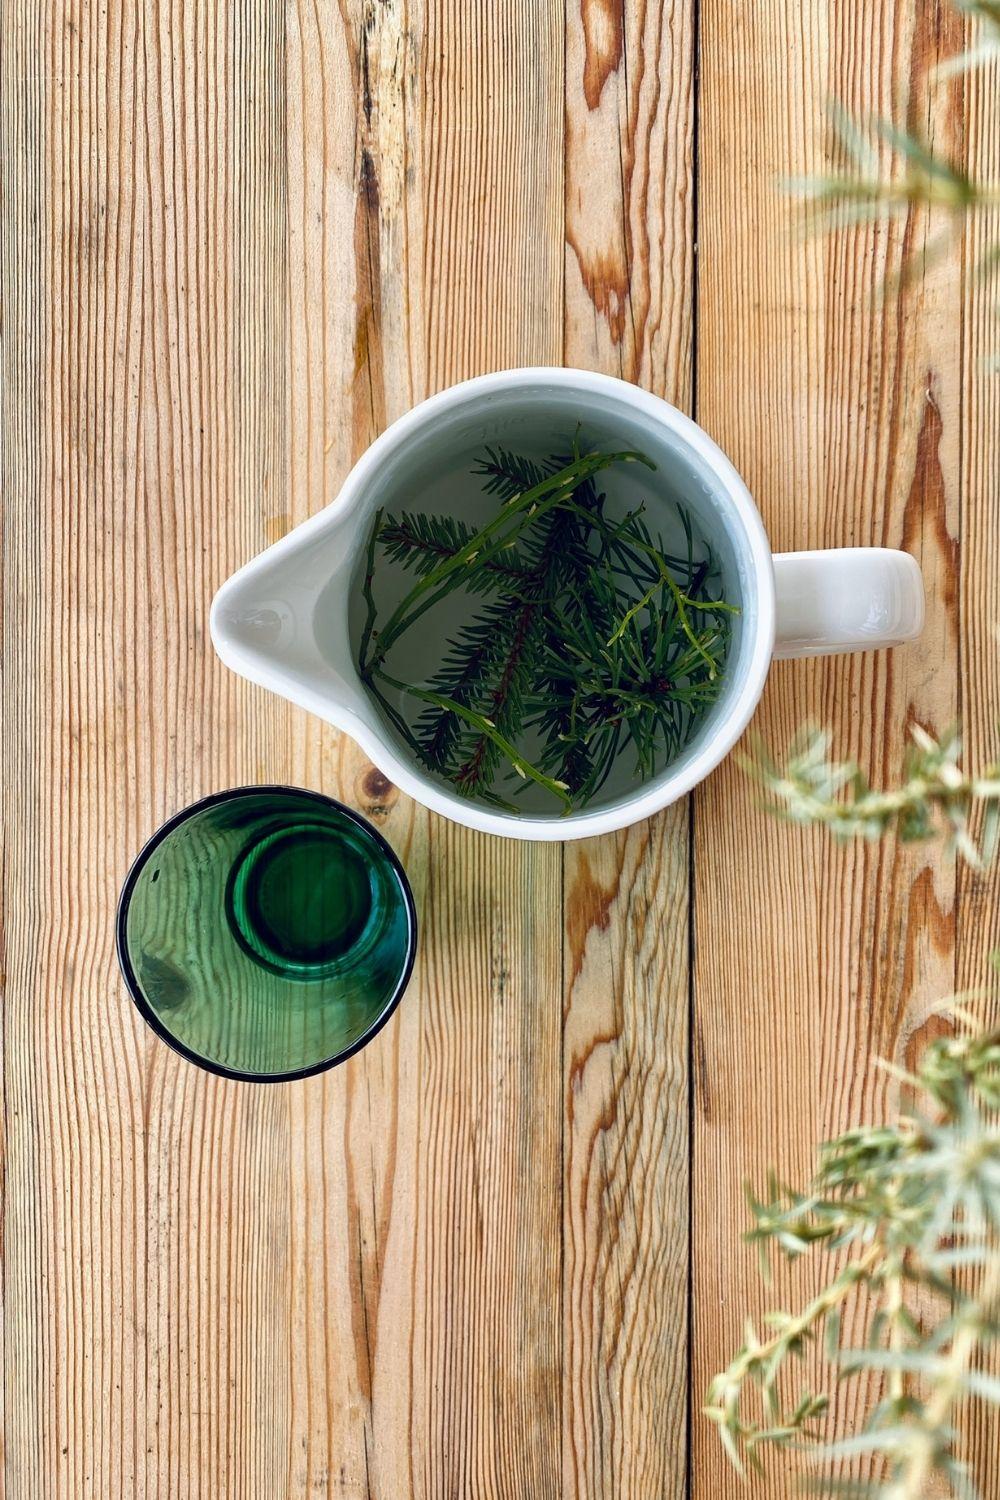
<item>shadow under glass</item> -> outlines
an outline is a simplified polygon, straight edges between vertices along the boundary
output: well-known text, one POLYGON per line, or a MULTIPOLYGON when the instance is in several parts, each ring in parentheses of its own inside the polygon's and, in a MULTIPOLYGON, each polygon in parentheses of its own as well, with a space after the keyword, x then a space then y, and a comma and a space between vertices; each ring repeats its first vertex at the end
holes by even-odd
POLYGON ((374 1035, 397 1004, 413 966, 415 919, 411 893, 398 859, 379 834, 349 809, 321 795, 293 788, 260 787, 222 793, 185 810, 160 830, 140 854, 123 888, 118 921, 119 958, 133 998, 152 1027, 192 1061, 225 1075, 258 1080, 283 1079, 318 1071, 350 1055, 374 1035))

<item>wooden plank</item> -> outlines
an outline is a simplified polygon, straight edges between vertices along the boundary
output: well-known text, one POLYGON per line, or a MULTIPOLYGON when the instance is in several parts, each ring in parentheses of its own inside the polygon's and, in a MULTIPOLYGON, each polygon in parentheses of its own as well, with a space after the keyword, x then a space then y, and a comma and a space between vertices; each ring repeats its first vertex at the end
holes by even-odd
MULTIPOLYGON (((321 786, 373 814, 402 855, 416 887, 422 935, 418 971, 399 1015, 372 1046, 339 1073, 291 1089, 289 1186, 290 1358, 289 1494, 324 1492, 389 1496, 554 1494, 559 1468, 559 1080, 561 943, 552 905, 560 890, 559 850, 483 838, 431 817, 399 796, 350 745, 296 717, 289 753, 296 779, 321 786)), ((289 8, 284 114, 287 121, 288 521, 297 521, 332 499, 346 468, 387 422, 434 389, 491 367, 556 360, 560 341, 562 150, 560 13, 554 5, 483 6, 362 2, 346 7, 298 5, 289 8)))
POLYGON ((52 1422, 52 1402, 41 1343, 29 1335, 44 1319, 40 1271, 51 1260, 50 1203, 37 1192, 49 1175, 51 1138, 34 1104, 33 1062, 42 1046, 37 1007, 13 1004, 18 991, 31 994, 38 980, 38 938, 28 922, 12 917, 11 898, 14 889, 48 889, 46 851, 38 842, 13 838, 12 829, 30 827, 43 798, 47 745, 33 743, 28 726, 44 718, 45 681, 33 664, 46 653, 51 618, 35 581, 43 576, 42 499, 48 465, 41 394, 48 335, 47 307, 36 289, 46 284, 46 133, 40 127, 47 101, 44 55, 45 20, 41 12, 19 13, 8 3, 1 14, 5 44, 0 55, 1 148, 4 183, 0 269, 5 336, 0 347, 2 377, 3 599, 3 764, 23 767, 16 779, 5 777, 3 833, 3 1054, 6 1058, 2 1141, 3 1225, 3 1477, 0 1493, 16 1493, 17 1476, 44 1472, 49 1462, 41 1419, 52 1422), (14 666, 31 667, 16 689, 22 717, 13 714, 14 666), (18 1358, 19 1380, 10 1379, 11 1361, 18 1358))
MULTIPOLYGON (((927 227, 919 215, 891 231, 867 228, 801 244, 775 184, 778 176, 807 174, 821 166, 819 121, 828 95, 861 114, 890 114, 905 84, 921 99, 933 64, 955 46, 954 29, 938 6, 852 4, 840 8, 774 3, 725 6, 706 0, 701 28, 699 417, 745 473, 778 548, 863 543, 908 546, 920 559, 930 603, 924 643, 910 650, 775 668, 755 727, 780 747, 806 718, 831 725, 839 754, 853 756, 879 781, 899 774, 909 720, 942 729, 956 716, 959 646, 956 590, 963 365, 968 356, 960 337, 963 288, 950 270, 880 298, 879 285, 926 242, 927 227)), ((751 1250, 738 1244, 745 1220, 740 1183, 775 1162, 795 1182, 811 1171, 816 1141, 892 1107, 894 1089, 871 1065, 876 1055, 905 1059, 921 1035, 930 1002, 951 989, 954 975, 955 874, 934 849, 844 847, 781 827, 755 807, 753 790, 732 763, 711 780, 699 804, 696 841, 694 1353, 694 1398, 740 1344, 743 1317, 774 1303, 799 1305, 817 1281, 811 1265, 781 1272, 769 1292, 760 1287, 751 1250)), ((711 1429, 697 1425, 694 1495, 725 1493, 733 1478, 711 1429)), ((833 1423, 849 1427, 872 1392, 850 1385, 837 1400, 833 1423)), ((786 1496, 795 1463, 784 1460, 750 1493, 786 1496)), ((940 146, 955 122, 947 116, 932 123, 940 146)))
MULTIPOLYGON (((567 1497, 665 1497, 685 1494, 687 1462, 688 1016, 688 811, 680 806, 631 831, 566 847, 566 981, 564 1039, 564 1296, 563 1495, 567 1497)), ((694 5, 680 0, 668 5, 588 3, 566 11, 566 265, 565 362, 629 378, 685 408, 690 406, 693 268, 692 135, 694 5)))
MULTIPOLYGON (((997 622, 1000 617, 998 558, 1000 554, 1000 386, 992 362, 1000 349, 1000 336, 990 287, 982 282, 979 269, 983 258, 1000 236, 996 212, 970 225, 963 261, 963 338, 961 464, 959 475, 962 533, 958 595, 962 648, 959 690, 966 755, 970 764, 990 764, 1000 759, 1000 673, 998 669, 997 622)), ((995 1024, 1000 1008, 1000 979, 990 960, 1000 949, 1000 872, 995 868, 983 876, 963 867, 959 872, 957 899, 957 987, 986 993, 975 1008, 985 1021, 995 1024)), ((966 124, 965 151, 972 177, 993 182, 1000 176, 1000 130, 997 125, 998 70, 995 63, 951 84, 954 107, 962 109, 966 124)), ((976 1458, 976 1483, 984 1496, 1000 1492, 1000 1423, 996 1410, 971 1402, 960 1415, 963 1444, 976 1458)), ((983 1365, 1000 1376, 1000 1352, 994 1348, 983 1365)))
MULTIPOLYGON (((962 424, 959 480, 962 517, 962 541, 958 587, 962 650, 960 687, 962 724, 968 764, 989 764, 1000 758, 997 727, 1000 722, 1000 672, 997 665, 997 622, 1000 617, 998 554, 1000 550, 1000 492, 996 481, 1000 462, 1000 386, 993 363, 1000 350, 1000 335, 988 287, 979 280, 983 258, 1000 237, 996 213, 992 211, 970 224, 961 265, 963 288, 962 424)), ((1000 911, 996 870, 982 876, 963 866, 959 873, 958 910, 958 982, 961 989, 989 986, 991 955, 1000 951, 1000 911)), ((966 122, 965 150, 970 172, 978 180, 995 181, 1000 175, 1000 136, 995 113, 998 79, 996 63, 952 83, 955 107, 962 108, 966 122)))
POLYGON ((435 1495, 472 1484, 478 1494, 554 1493, 560 1453, 560 1024, 559 851, 481 839, 416 814, 350 747, 226 674, 210 655, 204 623, 212 591, 232 567, 333 496, 346 466, 384 423, 428 390, 497 363, 557 360, 561 341, 562 141, 560 12, 525 4, 515 16, 360 4, 346 17, 335 9, 150 5, 112 9, 105 26, 53 11, 17 20, 7 112, 19 190, 9 199, 11 344, 5 343, 10 517, 6 537, 7 743, 26 770, 8 837, 7 1167, 9 1173, 6 1380, 11 1494, 371 1493, 435 1495), (271 777, 324 786, 376 815, 414 875, 424 922, 422 971, 398 1020, 350 1070, 286 1090, 249 1090, 198 1075, 145 1035, 117 984, 111 945, 113 900, 130 853, 169 810, 212 786, 271 777))
POLYGON ((5 1109, 10 1175, 5 1361, 8 1491, 12 1496, 223 1493, 248 1469, 265 1492, 278 1486, 269 1359, 282 1360, 280 1228, 284 1112, 280 1094, 242 1090, 193 1072, 146 1035, 121 987, 113 954, 114 898, 132 852, 167 812, 209 788, 253 777, 270 731, 241 686, 211 663, 204 624, 214 583, 262 538, 241 498, 234 450, 229 159, 220 145, 231 138, 230 40, 223 11, 111 5, 102 14, 52 7, 7 7, 16 83, 3 92, 11 145, 5 353, 16 375, 4 388, 9 521, 5 537, 5 733, 17 804, 7 815, 5 1109), (243 1423, 230 1424, 230 1390, 238 1389, 243 1423))
MULTIPOLYGON (((114 647, 125 677, 116 706, 127 727, 139 704, 133 775, 143 794, 147 833, 168 812, 206 791, 259 778, 283 743, 287 715, 223 673, 212 655, 206 628, 208 603, 222 577, 267 540, 265 494, 279 444, 268 410, 276 375, 271 351, 280 295, 266 251, 281 209, 272 168, 278 127, 271 62, 281 9, 262 5, 248 37, 214 6, 150 5, 140 10, 134 32, 140 82, 135 114, 108 112, 109 126, 135 145, 142 214, 132 227, 139 303, 138 472, 125 523, 135 560, 135 587, 108 580, 105 596, 113 609, 123 599, 136 618, 114 647), (236 207, 236 172, 247 192, 236 207)), ((287 1107, 280 1091, 256 1091, 223 1084, 177 1062, 138 1029, 148 1074, 135 1105, 140 1123, 120 1164, 124 1181, 145 1181, 132 1234, 147 1271, 136 1319, 145 1359, 145 1425, 123 1423, 122 1450, 141 1442, 146 1486, 155 1494, 222 1492, 234 1485, 279 1488, 284 1469, 285 1383, 280 1379, 289 1346, 281 1292, 286 1280, 284 1173, 288 1138, 287 1107)), ((101 895, 99 918, 110 929, 109 896, 101 895)), ((64 512, 80 503, 71 489, 59 501, 64 512)), ((86 1493, 86 1472, 67 1493, 86 1493)), ((134 834, 123 851, 118 878, 134 845, 134 834)), ((90 57, 91 75, 101 78, 100 58, 90 57)), ((97 1481, 90 1493, 115 1492, 97 1481)))

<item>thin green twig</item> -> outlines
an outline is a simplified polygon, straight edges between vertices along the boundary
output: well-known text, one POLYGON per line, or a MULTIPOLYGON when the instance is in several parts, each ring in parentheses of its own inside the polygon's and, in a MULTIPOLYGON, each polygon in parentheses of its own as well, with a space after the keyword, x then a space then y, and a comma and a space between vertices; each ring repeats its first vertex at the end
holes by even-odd
POLYGON ((870 787, 855 762, 834 762, 829 755, 831 740, 829 733, 808 728, 795 739, 781 764, 760 747, 754 760, 743 759, 744 768, 764 785, 780 815, 803 826, 824 826, 837 838, 863 837, 876 840, 893 828, 904 842, 922 840, 944 832, 950 849, 978 870, 991 863, 1000 841, 1000 765, 991 766, 981 774, 966 773, 960 766, 961 744, 955 732, 938 741, 917 725, 911 731, 914 743, 900 785, 883 791, 870 787), (983 827, 979 843, 972 835, 969 822, 975 810, 983 812, 983 827))

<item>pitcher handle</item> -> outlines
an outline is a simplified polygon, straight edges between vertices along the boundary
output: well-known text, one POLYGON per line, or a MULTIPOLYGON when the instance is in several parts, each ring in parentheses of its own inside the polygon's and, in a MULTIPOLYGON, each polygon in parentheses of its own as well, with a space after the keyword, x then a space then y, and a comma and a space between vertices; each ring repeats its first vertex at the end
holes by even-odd
POLYGON ((895 646, 918 638, 924 625, 924 593, 922 577, 916 560, 906 552, 885 548, 861 547, 781 553, 774 556, 776 599, 775 659, 822 655, 895 646))

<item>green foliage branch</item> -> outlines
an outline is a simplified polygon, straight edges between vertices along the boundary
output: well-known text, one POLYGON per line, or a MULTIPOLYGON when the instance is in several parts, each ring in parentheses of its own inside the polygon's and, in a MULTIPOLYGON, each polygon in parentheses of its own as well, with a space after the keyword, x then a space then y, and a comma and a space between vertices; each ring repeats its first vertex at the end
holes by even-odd
POLYGON ((752 1226, 746 1237, 760 1249, 763 1273, 769 1275, 772 1252, 791 1258, 827 1256, 832 1271, 825 1285, 801 1310, 769 1312, 762 1332, 748 1319, 743 1344, 709 1387, 705 1408, 738 1472, 761 1468, 767 1449, 795 1449, 809 1458, 813 1492, 893 1500, 923 1500, 934 1484, 965 1500, 977 1496, 974 1480, 958 1453, 958 1412, 966 1402, 1000 1403, 1000 1380, 983 1366, 1000 1333, 1000 1134, 995 1113, 1000 1103, 1000 1028, 980 1031, 966 1006, 949 1002, 961 1030, 926 1046, 914 1075, 890 1068, 914 1098, 895 1123, 851 1129, 822 1147, 814 1180, 803 1190, 781 1185, 773 1174, 762 1198, 747 1190, 752 1226), (822 1351, 832 1386, 875 1373, 884 1382, 883 1394, 858 1431, 831 1438, 825 1428, 832 1393, 803 1387, 795 1371, 811 1347, 822 1351), (845 1313, 859 1308, 869 1333, 860 1348, 843 1344, 845 1313), (875 1477, 857 1480, 838 1478, 835 1467, 860 1456, 867 1458, 875 1477))

